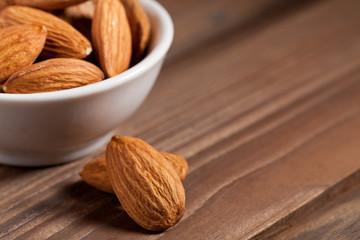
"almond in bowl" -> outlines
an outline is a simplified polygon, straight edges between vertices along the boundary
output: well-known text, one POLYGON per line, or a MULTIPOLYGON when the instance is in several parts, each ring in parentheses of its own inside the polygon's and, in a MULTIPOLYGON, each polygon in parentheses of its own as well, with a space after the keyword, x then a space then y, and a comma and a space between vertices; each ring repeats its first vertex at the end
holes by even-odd
POLYGON ((72 68, 65 58, 74 59, 85 59, 91 54, 94 45, 96 61, 106 77, 111 78, 127 70, 131 62, 135 64, 141 61, 149 44, 151 28, 151 23, 139 0, 107 0, 87 1, 83 0, 61 1, 51 1, 39 0, 35 1, 21 0, 15 0, 4 3, 0 12, 0 41, 2 62, 0 66, 0 83, 4 84, 3 91, 7 93, 37 93, 64 90, 98 82, 87 78, 94 69, 92 65, 79 62, 72 68), (57 16, 45 10, 63 9, 64 13, 70 13, 81 17, 82 13, 87 12, 92 22, 91 33, 92 43, 79 31, 74 26, 57 16), (78 65, 83 65, 77 76, 76 69, 78 65), (37 58, 40 63, 30 66, 37 58), (62 60, 54 61, 48 60, 62 58, 62 60), (37 75, 32 72, 35 68, 37 75), (89 73, 85 72, 88 66, 89 73))
MULTIPOLYGON (((17 38, 7 38, 7 42, 0 37, 0 44, 4 44, 6 53, 1 53, 0 57, 6 54, 7 58, 0 61, 1 72, 5 73, 0 83, 1 88, 6 92, 0 94, 0 124, 2 128, 0 139, 0 163, 21 166, 42 166, 68 162, 83 157, 108 143, 115 129, 139 107, 150 91, 161 69, 163 61, 169 49, 173 39, 173 23, 168 13, 160 4, 152 0, 140 0, 141 5, 146 13, 151 27, 151 39, 148 44, 146 54, 140 61, 112 77, 106 77, 105 71, 101 66, 100 61, 87 62, 92 58, 83 56, 89 53, 89 39, 81 40, 85 36, 64 20, 43 9, 20 5, 15 1, 11 2, 15 5, 6 6, 0 10, 1 31, 11 31, 6 29, 23 29, 21 41, 17 38), (37 18, 31 16, 27 22, 25 18, 29 11, 39 13, 37 18), (62 31, 56 30, 56 26, 62 26, 62 31), (20 51, 14 50, 14 46, 21 47, 20 51), (11 67, 5 65, 9 60, 11 67), (63 46, 55 50, 54 46, 63 46), (11 11, 15 8, 22 11, 11 11), (22 16, 17 19, 16 14, 22 16), (52 57, 56 55, 62 57, 52 57)), ((80 3, 97 8, 91 1, 80 3)), ((133 41, 130 42, 128 51, 133 52, 133 41)), ((99 0, 97 4, 103 3, 108 4, 108 0, 99 0)), ((123 62, 121 56, 112 61, 123 62)), ((94 53, 98 49, 90 45, 94 53)), ((131 22, 127 19, 128 23, 131 33, 131 22)), ((115 18, 124 20, 124 16, 115 18)), ((119 27, 118 23, 110 26, 119 27)), ((91 12, 86 17, 92 17, 91 12)), ((68 8, 80 7, 75 5, 68 8)))

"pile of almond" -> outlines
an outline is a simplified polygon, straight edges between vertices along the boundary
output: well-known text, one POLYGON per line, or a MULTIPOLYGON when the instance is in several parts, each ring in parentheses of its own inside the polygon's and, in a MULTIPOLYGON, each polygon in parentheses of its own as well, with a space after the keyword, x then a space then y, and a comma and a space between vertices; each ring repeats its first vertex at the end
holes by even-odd
POLYGON ((85 165, 80 174, 84 181, 100 190, 110 193, 115 193, 117 197, 124 209, 134 221, 147 230, 156 231, 163 231, 173 226, 182 218, 185 208, 185 192, 181 180, 185 179, 188 169, 188 165, 185 159, 175 154, 160 152, 145 142, 137 138, 114 136, 108 145, 105 156, 94 160, 85 165))
POLYGON ((143 57, 149 42, 151 29, 148 17, 138 0, 0 0, 0 87, 6 93, 35 93, 56 91, 78 87, 98 82, 119 74, 140 61, 143 57), (69 17, 91 19, 91 42, 78 30, 65 20, 69 17), (94 49, 96 58, 95 64, 85 61, 94 49))

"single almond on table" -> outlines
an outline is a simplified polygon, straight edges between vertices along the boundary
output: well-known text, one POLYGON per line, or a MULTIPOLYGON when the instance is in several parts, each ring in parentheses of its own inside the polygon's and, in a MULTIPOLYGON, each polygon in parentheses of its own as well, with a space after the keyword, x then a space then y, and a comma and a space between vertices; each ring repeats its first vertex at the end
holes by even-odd
POLYGON ((141 4, 138 0, 121 0, 125 8, 128 17, 131 30, 132 40, 132 64, 136 64, 143 58, 144 54, 149 42, 150 38, 151 28, 151 24, 147 15, 141 4))
MULTIPOLYGON (((112 188, 107 169, 106 159, 104 155, 100 157, 95 159, 87 163, 84 167, 80 173, 81 178, 87 183, 92 186, 100 190, 113 194, 114 192, 113 188, 112 188)), ((162 156, 169 162, 179 176, 181 180, 184 180, 187 174, 188 169, 188 165, 185 159, 178 155, 164 152, 161 152, 162 156)))
POLYGON ((92 64, 83 60, 67 58, 57 58, 48 60, 26 67, 12 75, 5 83, 3 87, 5 93, 35 93, 56 91, 74 88, 98 82, 104 79, 104 74, 99 68, 92 64))
POLYGON ((18 25, 15 26, 0 28, 0 83, 2 83, 8 79, 12 74, 21 69, 32 64, 36 59, 39 55, 43 48, 46 40, 47 32, 46 28, 40 25, 18 25))
POLYGON ((114 136, 107 147, 106 154, 107 167, 111 183, 116 195, 124 209, 134 221, 147 230, 156 231, 163 231, 173 226, 182 218, 185 208, 185 191, 180 178, 175 171, 162 155, 154 148, 142 140, 135 138, 114 136))
POLYGON ((92 38, 95 50, 100 66, 107 77, 112 77, 128 69, 131 59, 131 34, 129 24, 124 7, 119 0, 98 0, 96 6, 92 26, 92 38))
POLYGON ((8 0, 9 3, 13 5, 21 5, 26 6, 48 10, 61 9, 87 1, 88 0, 8 0))
POLYGON ((31 24, 36 24, 45 26, 48 32, 47 38, 44 49, 39 57, 43 59, 52 58, 58 58, 63 57, 83 59, 91 53, 92 49, 90 42, 79 32, 69 24, 63 20, 51 14, 41 10, 23 6, 8 6, 0 12, 0 27, 5 27, 14 25, 31 24))

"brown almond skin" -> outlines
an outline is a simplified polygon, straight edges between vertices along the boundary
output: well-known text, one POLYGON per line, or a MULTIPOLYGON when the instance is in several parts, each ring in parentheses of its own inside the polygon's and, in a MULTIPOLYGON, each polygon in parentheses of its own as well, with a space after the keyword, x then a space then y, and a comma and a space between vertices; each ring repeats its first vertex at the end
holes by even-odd
POLYGON ((186 160, 182 157, 179 155, 171 153, 163 152, 161 152, 162 156, 169 162, 179 176, 182 181, 185 179, 188 172, 188 164, 186 160))
POLYGON ((39 55, 43 48, 46 40, 47 32, 46 28, 40 25, 18 25, 0 29, 0 83, 5 82, 12 74, 21 69, 32 64, 36 59, 39 55))
POLYGON ((37 24, 45 26, 48 32, 47 38, 44 49, 39 57, 43 59, 54 58, 74 58, 83 59, 91 53, 92 49, 90 42, 79 32, 69 24, 63 20, 51 14, 41 10, 23 6, 8 6, 0 12, 0 27, 4 27, 16 25, 29 24, 37 24))
POLYGON ((131 59, 131 33, 128 21, 124 7, 119 0, 98 0, 96 6, 92 26, 92 38, 96 55, 98 59, 100 67, 101 67, 107 77, 113 77, 128 69, 131 59))
POLYGON ((182 218, 185 208, 185 191, 179 177, 171 166, 159 152, 147 143, 137 138, 114 136, 107 147, 106 154, 107 167, 111 183, 117 197, 125 210, 134 221, 144 228, 153 231, 163 231, 173 226, 182 218))
POLYGON ((47 10, 63 9, 70 6, 82 3, 83 2, 88 1, 86 0, 9 0, 7 1, 13 4, 11 5, 19 5, 32 7, 47 10))
POLYGON ((112 194, 114 194, 114 191, 111 184, 107 170, 107 167, 105 155, 100 157, 95 159, 87 163, 84 167, 80 173, 81 178, 87 183, 92 186, 102 191, 112 194))
POLYGON ((104 74, 99 68, 92 64, 83 60, 66 58, 57 58, 48 60, 26 67, 12 75, 5 83, 3 88, 6 93, 34 93, 49 92, 70 89, 98 82, 104 79, 104 74))
POLYGON ((94 15, 95 9, 95 5, 96 5, 95 1, 87 1, 81 4, 69 7, 64 10, 64 14, 66 18, 83 18, 92 20, 94 15))
POLYGON ((7 0, 0 0, 0 10, 6 7, 7 6, 8 6, 7 0))
POLYGON ((147 14, 138 0, 121 0, 125 8, 128 17, 131 30, 132 40, 132 59, 131 64, 133 65, 137 63, 142 59, 147 48, 149 43, 151 31, 151 24, 147 14))
MULTIPOLYGON (((84 167, 80 173, 81 178, 87 183, 92 186, 102 191, 112 194, 115 194, 111 184, 107 170, 106 159, 104 155, 100 157, 95 159, 87 163, 84 167)), ((185 159, 178 155, 164 152, 160 152, 171 165, 179 176, 181 180, 184 180, 187 174, 188 170, 188 165, 185 159)))

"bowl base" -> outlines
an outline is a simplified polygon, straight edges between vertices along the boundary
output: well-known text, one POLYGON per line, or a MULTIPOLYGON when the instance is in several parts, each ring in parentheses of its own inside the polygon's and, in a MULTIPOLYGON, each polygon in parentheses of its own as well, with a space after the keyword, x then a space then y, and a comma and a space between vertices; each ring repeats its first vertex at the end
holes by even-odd
POLYGON ((23 167, 41 167, 54 165, 73 161, 85 156, 99 149, 109 142, 113 134, 109 133, 87 144, 83 145, 79 148, 74 149, 60 152, 45 152, 47 153, 41 152, 37 153, 31 152, 32 153, 20 152, 12 152, 0 151, 0 164, 23 167))

